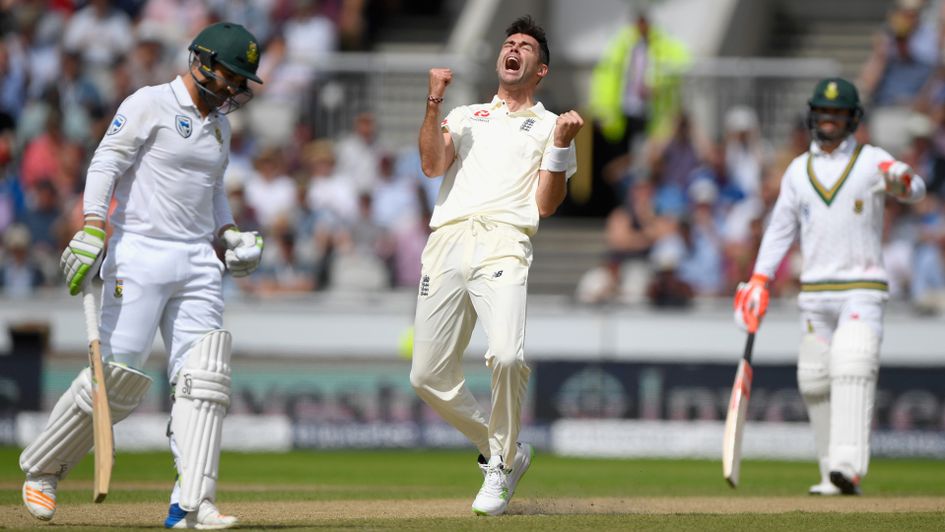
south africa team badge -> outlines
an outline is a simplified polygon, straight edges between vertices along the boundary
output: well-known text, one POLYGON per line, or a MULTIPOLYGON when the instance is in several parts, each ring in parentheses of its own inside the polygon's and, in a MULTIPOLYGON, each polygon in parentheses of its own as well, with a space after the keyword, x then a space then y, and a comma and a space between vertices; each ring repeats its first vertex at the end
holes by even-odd
POLYGON ((116 279, 115 283, 114 294, 114 298, 118 299, 122 298, 123 294, 123 279, 116 279))
POLYGON ((855 214, 861 214, 863 211, 864 202, 860 199, 856 199, 854 202, 854 209, 853 209, 855 214))
POLYGON ((175 122, 176 128, 179 134, 184 138, 188 138, 192 133, 192 122, 191 118, 183 115, 177 115, 175 118, 175 122))

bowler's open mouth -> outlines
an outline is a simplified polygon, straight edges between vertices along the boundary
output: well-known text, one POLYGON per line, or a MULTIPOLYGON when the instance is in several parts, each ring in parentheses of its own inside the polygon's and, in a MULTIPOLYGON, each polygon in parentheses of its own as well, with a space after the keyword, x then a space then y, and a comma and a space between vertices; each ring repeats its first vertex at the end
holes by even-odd
POLYGON ((517 71, 521 68, 521 63, 520 59, 516 56, 508 56, 505 61, 504 66, 506 70, 513 71, 517 71))

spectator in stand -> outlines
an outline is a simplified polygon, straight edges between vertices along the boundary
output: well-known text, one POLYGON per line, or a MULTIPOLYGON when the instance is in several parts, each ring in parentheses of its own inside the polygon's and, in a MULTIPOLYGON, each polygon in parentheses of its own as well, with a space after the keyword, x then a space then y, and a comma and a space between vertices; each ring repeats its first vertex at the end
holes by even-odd
POLYGON ((696 295, 705 296, 714 296, 721 295, 726 287, 724 283, 722 256, 722 242, 714 211, 714 205, 719 195, 718 188, 712 181, 702 180, 693 183, 688 190, 691 209, 680 227, 680 233, 686 246, 686 253, 679 264, 678 272, 680 279, 692 287, 696 295))
POLYGON ((185 49, 190 36, 194 35, 211 22, 211 14, 204 0, 148 0, 142 12, 139 24, 144 23, 152 24, 159 28, 159 34, 163 36, 165 43, 170 49, 185 49))
POLYGON ((28 98, 41 98, 45 87, 58 76, 60 50, 62 46, 61 41, 68 14, 56 9, 48 9, 44 2, 34 2, 17 7, 14 11, 17 24, 17 31, 7 36, 6 40, 17 62, 22 63, 27 72, 28 85, 27 90, 28 98))
POLYGON ((393 154, 386 154, 381 157, 379 180, 372 197, 373 212, 372 217, 375 224, 386 232, 392 241, 393 252, 388 265, 391 270, 392 286, 414 286, 420 281, 420 257, 428 236, 429 212, 424 205, 425 193, 415 175, 399 173, 406 167, 398 164, 393 154))
POLYGON ((340 236, 336 255, 332 264, 331 289, 358 291, 375 291, 391 288, 393 276, 393 266, 392 261, 394 254, 393 242, 388 233, 372 221, 372 199, 370 194, 363 193, 358 196, 358 217, 340 236))
POLYGON ((30 194, 28 207, 21 221, 31 235, 31 240, 34 246, 54 255, 59 255, 61 236, 57 228, 62 212, 60 205, 58 192, 51 182, 45 180, 39 182, 30 194))
POLYGON ((934 24, 934 17, 922 17, 921 13, 925 0, 896 0, 893 8, 889 13, 886 27, 875 37, 873 51, 861 71, 859 84, 873 108, 870 113, 869 130, 873 143, 895 153, 903 149, 907 136, 906 123, 912 107, 923 86, 931 76, 935 67, 940 61, 940 44, 934 24))
POLYGON ((51 181, 61 194, 75 194, 78 185, 77 181, 85 155, 80 147, 65 137, 62 127, 62 115, 56 106, 51 106, 46 115, 45 128, 44 132, 29 142, 24 149, 20 177, 24 192, 30 194, 39 182, 45 180, 51 181))
POLYGON ((285 216, 279 216, 274 222, 270 231, 267 235, 267 240, 275 244, 266 247, 260 266, 252 281, 253 285, 252 290, 256 293, 263 296, 292 293, 304 293, 314 290, 316 277, 315 266, 311 261, 303 260, 298 256, 296 248, 296 236, 289 218, 285 216))
POLYGON ((402 226, 412 226, 422 215, 420 201, 422 193, 416 181, 409 176, 403 176, 396 173, 395 158, 390 154, 383 154, 380 159, 378 181, 372 192, 372 218, 377 225, 387 231, 393 231, 402 226))
POLYGON ((13 117, 4 113, 0 113, 0 234, 14 221, 16 214, 25 210, 25 203, 17 174, 18 169, 14 163, 15 133, 15 126, 13 117))
POLYGON ((377 134, 375 116, 369 112, 362 112, 355 117, 352 132, 346 135, 338 142, 336 147, 338 170, 340 174, 350 178, 355 189, 360 193, 370 193, 378 183, 379 166, 381 153, 377 143, 377 134))
POLYGON ((131 51, 134 44, 134 33, 131 21, 127 14, 114 6, 112 0, 89 0, 88 4, 74 13, 67 23, 62 39, 64 49, 77 51, 80 55, 86 71, 94 82, 100 93, 112 96, 112 84, 110 78, 110 70, 117 60, 131 51))
POLYGON ((30 235, 28 229, 21 225, 12 225, 3 233, 4 253, 2 262, 0 262, 0 295, 11 298, 26 298, 33 294, 44 282, 42 271, 34 262, 30 255, 30 235))
POLYGON ((732 178, 735 185, 747 196, 757 196, 760 192, 762 177, 769 150, 763 141, 757 115, 753 109, 742 104, 731 108, 726 112, 724 121, 726 142, 725 151, 728 173, 732 178))
POLYGON ((158 85, 173 77, 173 69, 169 62, 165 60, 165 44, 161 34, 161 28, 154 21, 141 21, 135 29, 136 41, 128 63, 131 90, 136 90, 142 87, 158 85))
POLYGON ((0 40, 0 112, 13 117, 18 116, 26 101, 26 71, 22 62, 11 56, 10 47, 12 43, 8 40, 0 40))
POLYGON ((932 72, 939 59, 939 43, 933 21, 920 16, 925 0, 896 0, 889 14, 886 27, 875 36, 873 49, 860 74, 860 84, 867 99, 875 106, 910 105, 932 72))
POLYGON ((333 144, 326 140, 318 140, 307 145, 304 151, 304 158, 309 178, 309 185, 307 195, 307 201, 310 208, 315 211, 320 211, 325 214, 326 222, 333 232, 352 224, 358 218, 358 208, 357 195, 349 179, 337 172, 333 144))
POLYGON ((611 147, 603 158, 608 160, 632 150, 636 140, 649 131, 659 130, 668 131, 678 105, 680 76, 689 63, 689 54, 682 43, 651 25, 649 15, 642 10, 614 36, 595 68, 591 79, 590 104, 596 130, 611 147))
POLYGON ((268 230, 278 217, 292 216, 297 205, 296 185, 294 180, 285 173, 285 164, 281 150, 275 147, 267 147, 261 151, 255 160, 255 173, 250 177, 245 186, 246 201, 256 214, 257 219, 264 230, 268 230))
POLYGON ((680 277, 678 269, 684 253, 684 247, 673 239, 664 241, 653 249, 650 259, 653 270, 653 275, 647 286, 647 297, 651 305, 658 308, 684 308, 690 306, 695 295, 691 286, 680 277))
POLYGON ((914 252, 911 291, 911 299, 917 310, 924 313, 939 313, 945 311, 945 261, 942 256, 945 249, 945 211, 940 200, 933 196, 928 196, 914 207, 919 216, 918 242, 914 252))
POLYGON ((932 149, 932 138, 933 128, 932 123, 928 116, 918 113, 914 113, 909 117, 906 127, 909 137, 909 144, 904 152, 899 156, 899 160, 905 162, 915 169, 918 174, 924 176, 934 176, 934 155, 932 149))

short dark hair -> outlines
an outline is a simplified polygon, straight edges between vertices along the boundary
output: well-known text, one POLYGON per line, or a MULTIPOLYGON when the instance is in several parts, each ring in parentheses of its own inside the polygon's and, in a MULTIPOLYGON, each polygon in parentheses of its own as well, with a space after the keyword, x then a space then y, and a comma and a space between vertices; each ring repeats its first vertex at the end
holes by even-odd
POLYGON ((524 34, 532 37, 539 43, 540 61, 546 65, 550 65, 550 54, 544 29, 539 25, 535 21, 530 15, 524 15, 511 23, 506 29, 506 37, 516 34, 524 34))

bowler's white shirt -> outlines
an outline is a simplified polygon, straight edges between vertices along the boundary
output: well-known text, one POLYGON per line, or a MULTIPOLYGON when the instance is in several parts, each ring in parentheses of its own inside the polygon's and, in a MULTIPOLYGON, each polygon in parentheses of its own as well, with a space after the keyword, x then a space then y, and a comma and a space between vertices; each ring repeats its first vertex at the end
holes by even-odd
POLYGON ((223 189, 223 175, 229 156, 230 126, 225 116, 214 111, 202 118, 180 78, 169 83, 141 88, 122 103, 94 154, 88 171, 84 200, 84 212, 105 219, 113 189, 117 206, 109 222, 118 231, 134 233, 155 238, 186 241, 212 239, 217 229, 234 221, 223 189))
MULTIPOLYGON (((799 236, 803 264, 800 278, 804 292, 827 292, 861 288, 886 290, 887 276, 882 257, 882 238, 885 195, 883 177, 878 167, 881 162, 895 160, 886 150, 866 144, 859 146, 851 135, 832 153, 824 152, 815 141, 809 151, 792 160, 782 180, 780 192, 759 250, 755 271, 771 278, 795 238, 799 236)), ((912 181, 911 196, 905 201, 919 201, 925 194, 924 182, 917 176, 912 181)))
MULTIPOLYGON (((558 115, 546 110, 540 102, 529 108, 510 113, 505 102, 496 96, 490 103, 462 106, 453 109, 440 126, 451 135, 455 151, 455 159, 447 170, 431 218, 430 227, 434 229, 472 217, 479 217, 516 226, 531 236, 537 230, 539 215, 536 196, 539 180, 539 169, 546 169, 543 164, 546 154, 553 146, 553 135, 558 115)), ((568 168, 565 174, 568 178, 576 172, 575 146, 571 142, 568 168)))

